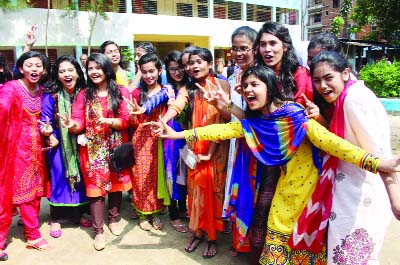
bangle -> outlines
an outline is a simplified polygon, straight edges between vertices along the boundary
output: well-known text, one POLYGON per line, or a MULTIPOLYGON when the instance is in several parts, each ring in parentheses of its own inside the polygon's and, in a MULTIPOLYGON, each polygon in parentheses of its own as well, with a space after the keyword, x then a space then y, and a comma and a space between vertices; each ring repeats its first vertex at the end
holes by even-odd
POLYGON ((234 104, 232 100, 230 103, 229 103, 225 106, 226 110, 230 112, 234 104))

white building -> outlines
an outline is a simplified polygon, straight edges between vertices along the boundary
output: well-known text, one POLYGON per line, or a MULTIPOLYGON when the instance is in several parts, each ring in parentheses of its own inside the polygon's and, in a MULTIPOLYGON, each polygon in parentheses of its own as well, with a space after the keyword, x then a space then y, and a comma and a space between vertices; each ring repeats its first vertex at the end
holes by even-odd
MULTIPOLYGON (((230 35, 239 26, 247 25, 258 30, 265 21, 277 21, 286 25, 289 29, 294 43, 300 43, 302 34, 301 10, 302 6, 301 1, 293 0, 233 0, 229 1, 221 0, 120 0, 116 12, 107 12, 108 21, 98 17, 94 30, 91 45, 95 48, 107 40, 112 40, 120 45, 133 49, 135 42, 144 41, 149 41, 156 45, 161 59, 169 51, 173 49, 181 50, 188 45, 195 45, 208 48, 214 53, 216 57, 230 58, 230 35)), ((82 52, 86 51, 89 34, 89 27, 88 12, 80 10, 75 18, 64 17, 66 7, 70 4, 83 7, 82 3, 89 1, 75 0, 53 0, 49 11, 48 36, 47 40, 50 60, 54 61, 58 56, 66 54, 73 54, 78 57, 82 52)), ((30 29, 31 25, 38 25, 37 40, 34 48, 44 51, 47 8, 47 0, 30 0, 31 8, 13 12, 0 12, 1 17, 0 30, 0 52, 6 55, 11 64, 21 54, 25 41, 25 33, 30 29)))

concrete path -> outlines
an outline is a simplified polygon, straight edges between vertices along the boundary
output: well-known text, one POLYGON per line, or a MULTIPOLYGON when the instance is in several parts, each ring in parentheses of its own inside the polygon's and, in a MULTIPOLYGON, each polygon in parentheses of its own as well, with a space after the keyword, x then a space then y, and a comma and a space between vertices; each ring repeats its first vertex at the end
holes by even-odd
MULTIPOLYGON (((42 225, 41 230, 43 237, 47 239, 53 247, 47 251, 26 250, 21 227, 16 224, 17 218, 14 218, 12 226, 10 230, 8 251, 10 258, 5 264, 54 265, 63 265, 67 264, 76 265, 82 264, 87 265, 134 265, 138 264, 167 265, 178 265, 183 264, 187 265, 198 264, 233 265, 246 264, 246 259, 244 255, 234 258, 229 256, 227 252, 230 245, 230 235, 218 235, 218 254, 215 258, 204 260, 201 255, 206 243, 202 243, 194 253, 189 254, 184 251, 184 245, 187 240, 187 235, 174 231, 169 224, 167 215, 162 215, 162 220, 165 224, 165 228, 161 231, 144 232, 138 227, 137 221, 128 219, 131 208, 125 197, 123 207, 121 225, 125 228, 120 237, 113 236, 106 226, 105 231, 107 239, 107 247, 99 252, 93 249, 92 229, 79 228, 68 223, 63 224, 63 235, 57 239, 49 237, 49 209, 46 200, 42 200, 42 207, 40 219, 42 225)), ((400 222, 393 220, 387 233, 381 257, 381 265, 400 265, 400 222)), ((391 116, 393 152, 400 155, 400 116, 391 116)))

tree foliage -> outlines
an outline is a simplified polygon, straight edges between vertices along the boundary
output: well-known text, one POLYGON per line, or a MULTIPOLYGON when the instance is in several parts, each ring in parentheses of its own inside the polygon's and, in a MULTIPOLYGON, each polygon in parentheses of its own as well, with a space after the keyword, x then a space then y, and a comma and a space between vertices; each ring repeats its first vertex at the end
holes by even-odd
POLYGON ((386 60, 382 60, 374 64, 366 65, 360 70, 359 75, 359 79, 364 80, 365 84, 379 97, 384 97, 382 98, 391 97, 400 97, 400 62, 395 61, 390 65, 386 60))
POLYGON ((116 11, 118 7, 118 0, 100 0, 92 1, 80 1, 81 7, 78 9, 77 5, 72 5, 66 8, 67 12, 64 16, 66 17, 75 18, 79 11, 83 11, 88 12, 89 27, 88 48, 88 55, 90 55, 91 47, 91 42, 94 29, 98 16, 100 16, 104 21, 109 19, 106 13, 108 11, 116 11))
POLYGON ((376 24, 377 28, 376 32, 369 35, 376 36, 377 40, 380 38, 385 39, 389 41, 393 44, 400 44, 400 0, 382 0, 378 1, 374 0, 357 0, 357 3, 354 9, 354 13, 351 17, 355 23, 355 28, 359 29, 363 26, 372 24, 376 24))
POLYGON ((20 9, 29 7, 26 0, 0 0, 0 11, 6 12, 7 11, 14 11, 20 9))
POLYGON ((343 26, 345 22, 343 18, 344 17, 338 16, 334 18, 331 23, 331 33, 337 36, 342 32, 343 26))

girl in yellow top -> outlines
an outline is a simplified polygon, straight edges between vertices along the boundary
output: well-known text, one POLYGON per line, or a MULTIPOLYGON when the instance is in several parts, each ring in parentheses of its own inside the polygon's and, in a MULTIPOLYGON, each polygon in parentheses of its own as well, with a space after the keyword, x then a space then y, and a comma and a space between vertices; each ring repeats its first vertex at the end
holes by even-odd
MULTIPOLYGON (((400 159, 380 160, 368 153, 329 132, 314 120, 308 120, 305 116, 303 107, 296 103, 283 101, 278 90, 276 77, 271 70, 263 66, 255 66, 249 68, 242 76, 242 91, 248 107, 245 114, 247 118, 240 121, 226 124, 216 124, 181 132, 175 132, 165 124, 149 123, 162 138, 180 139, 184 138, 188 141, 210 140, 215 141, 226 139, 242 137, 246 138, 247 146, 238 152, 247 155, 235 161, 244 161, 244 163, 236 163, 234 171, 245 177, 258 176, 252 171, 257 171, 262 164, 270 166, 279 166, 282 171, 273 200, 268 220, 266 241, 262 255, 260 260, 261 264, 326 264, 325 238, 315 238, 315 234, 297 237, 293 235, 294 229, 298 227, 298 220, 304 210, 312 215, 315 209, 308 209, 307 205, 319 180, 319 174, 321 167, 317 148, 348 162, 373 172, 378 170, 392 172, 400 170, 400 159), (322 240, 319 248, 308 247, 305 243, 293 249, 293 242, 303 241, 309 242, 315 240, 322 240), (253 163, 253 155, 259 163, 253 163)), ((225 94, 219 88, 214 91, 204 92, 209 102, 220 108, 224 108, 239 116, 243 116, 239 108, 232 104, 225 94)), ((248 209, 243 210, 243 206, 235 208, 242 211, 235 213, 240 221, 237 225, 240 232, 245 231, 250 223, 253 212, 250 202, 248 209)), ((243 191, 247 188, 238 185, 238 192, 234 193, 236 197, 231 197, 231 206, 234 207, 245 203, 254 198, 246 198, 243 191)), ((390 197, 394 197, 394 193, 400 190, 397 180, 392 174, 393 182, 384 181, 390 197)), ((399 212, 400 202, 394 201, 392 206, 395 213, 399 212)), ((316 225, 318 228, 320 224, 311 222, 309 226, 316 225)))

